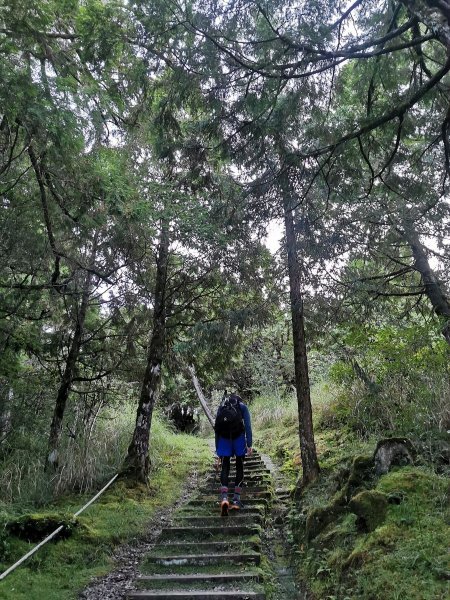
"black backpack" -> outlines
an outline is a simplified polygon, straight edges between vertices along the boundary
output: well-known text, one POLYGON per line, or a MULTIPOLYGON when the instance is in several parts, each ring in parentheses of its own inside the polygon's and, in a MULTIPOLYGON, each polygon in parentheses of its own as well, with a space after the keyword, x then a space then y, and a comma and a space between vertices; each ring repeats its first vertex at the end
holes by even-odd
POLYGON ((220 436, 233 439, 245 431, 242 414, 239 404, 240 399, 236 396, 232 394, 232 395, 224 397, 219 407, 216 418, 214 428, 216 433, 220 436))

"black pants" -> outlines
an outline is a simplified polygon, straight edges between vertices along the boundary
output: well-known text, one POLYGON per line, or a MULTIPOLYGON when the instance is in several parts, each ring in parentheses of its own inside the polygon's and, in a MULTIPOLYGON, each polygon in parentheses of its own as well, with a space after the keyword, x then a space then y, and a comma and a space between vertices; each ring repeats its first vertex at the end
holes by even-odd
MULTIPOLYGON (((244 456, 236 457, 236 474, 235 487, 241 488, 243 483, 244 469, 244 456)), ((222 487, 228 487, 229 480, 230 464, 230 457, 226 456, 222 458, 221 483, 222 487)))

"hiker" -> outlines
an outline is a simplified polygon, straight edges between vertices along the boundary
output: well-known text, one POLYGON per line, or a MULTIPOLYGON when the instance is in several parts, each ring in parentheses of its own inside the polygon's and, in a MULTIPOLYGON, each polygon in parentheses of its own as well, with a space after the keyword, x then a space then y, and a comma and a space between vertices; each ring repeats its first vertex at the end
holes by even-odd
POLYGON ((221 502, 221 516, 227 516, 229 510, 238 510, 242 508, 240 497, 242 490, 244 471, 244 456, 252 454, 252 433, 250 415, 248 408, 237 394, 225 395, 218 409, 215 424, 215 435, 216 453, 222 463, 220 492, 221 502), (233 499, 230 506, 228 495, 228 487, 230 467, 230 460, 232 456, 236 456, 236 476, 233 499))

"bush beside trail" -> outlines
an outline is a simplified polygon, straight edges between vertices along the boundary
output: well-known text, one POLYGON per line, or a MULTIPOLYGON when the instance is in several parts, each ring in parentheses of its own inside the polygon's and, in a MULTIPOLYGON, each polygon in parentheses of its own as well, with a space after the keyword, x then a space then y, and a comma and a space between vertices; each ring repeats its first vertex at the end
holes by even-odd
MULTIPOLYGON (((289 529, 290 540, 298 579, 304 582, 316 597, 340 600, 347 598, 366 600, 382 597, 391 600, 401 597, 416 600, 438 600, 446 598, 450 573, 447 565, 449 488, 442 459, 418 444, 414 464, 402 463, 390 465, 388 473, 376 474, 374 455, 379 439, 376 432, 370 432, 371 422, 367 420, 365 436, 358 435, 335 411, 339 411, 339 398, 345 393, 322 383, 315 388, 316 439, 321 467, 320 478, 299 494, 297 484, 300 461, 294 400, 275 401, 269 397, 259 398, 252 405, 253 420, 260 428, 256 442, 278 462, 282 471, 290 478, 292 494, 289 529)), ((437 441, 442 434, 436 429, 427 436, 437 441)))

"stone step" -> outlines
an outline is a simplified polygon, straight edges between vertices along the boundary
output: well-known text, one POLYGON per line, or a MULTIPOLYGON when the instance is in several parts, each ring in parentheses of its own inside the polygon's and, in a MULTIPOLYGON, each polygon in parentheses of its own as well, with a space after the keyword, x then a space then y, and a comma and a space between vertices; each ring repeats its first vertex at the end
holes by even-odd
MULTIPOLYGON (((209 526, 222 525, 223 518, 217 511, 217 515, 205 516, 187 516, 181 515, 176 517, 176 522, 182 524, 184 526, 191 525, 193 526, 198 525, 209 526)), ((228 519, 230 526, 234 521, 237 524, 246 524, 251 525, 252 523, 261 524, 263 520, 262 515, 249 515, 243 514, 235 510, 229 511, 228 519)))
MULTIPOLYGON (((244 469, 264 469, 262 470, 267 471, 269 470, 264 463, 260 460, 253 462, 252 462, 245 460, 244 463, 244 469)), ((236 470, 236 463, 232 462, 230 464, 230 469, 232 469, 236 470)), ((220 468, 220 463, 218 467, 214 466, 211 470, 213 471, 221 469, 220 468)))
MULTIPOLYGON (((220 511, 220 502, 218 502, 205 505, 198 505, 194 507, 185 507, 179 510, 175 516, 176 520, 179 517, 208 517, 217 515, 220 511)), ((247 516, 263 517, 266 511, 264 507, 250 506, 246 504, 241 511, 234 511, 233 516, 239 516, 243 514, 247 516)))
MULTIPOLYGON (((221 502, 210 508, 200 513, 198 511, 188 511, 178 512, 174 517, 174 521, 184 521, 188 520, 194 523, 201 523, 204 519, 219 518, 221 517, 221 502)), ((255 522, 259 522, 264 519, 265 511, 254 509, 247 509, 245 504, 242 509, 231 509, 232 500, 229 498, 230 507, 229 514, 232 519, 240 520, 244 519, 249 520, 253 519, 255 522)))
POLYGON ((248 571, 246 572, 210 574, 167 574, 144 576, 138 577, 137 582, 142 584, 163 583, 171 584, 172 583, 195 583, 204 582, 219 583, 255 581, 261 581, 262 577, 261 572, 254 572, 248 571))
MULTIPOLYGON (((265 471, 269 470, 268 469, 265 464, 261 461, 256 462, 252 462, 244 461, 244 469, 251 469, 255 470, 261 469, 265 471)), ((218 465, 214 465, 214 467, 209 471, 218 471, 222 468, 220 462, 218 465)), ((230 469, 232 469, 236 470, 236 464, 232 462, 231 464, 230 462, 230 469)))
POLYGON ((235 536, 246 535, 251 536, 260 534, 260 529, 258 526, 236 525, 231 519, 223 518, 221 526, 197 527, 172 527, 163 529, 161 535, 161 539, 177 536, 199 537, 203 540, 207 540, 209 537, 227 535, 237 535, 235 536))
POLYGON ((158 543, 157 548, 162 549, 166 552, 171 552, 180 554, 185 553, 189 553, 192 549, 202 553, 209 552, 225 552, 237 547, 238 549, 249 548, 255 550, 259 550, 261 542, 251 538, 246 539, 241 536, 237 536, 236 538, 230 538, 226 541, 198 542, 169 542, 164 544, 158 543))
MULTIPOLYGON (((261 487, 268 488, 272 488, 271 481, 244 481, 244 485, 240 488, 243 490, 250 490, 261 487)), ((204 485, 200 490, 208 489, 217 487, 218 488, 221 486, 220 481, 206 481, 204 485)), ((235 483, 232 479, 229 483, 228 490, 230 491, 234 491, 235 483)))
MULTIPOLYGON (((244 481, 248 479, 252 479, 260 477, 260 478, 271 479, 271 474, 264 471, 250 470, 244 469, 244 481)), ((217 473, 212 473, 206 476, 205 479, 215 479, 220 480, 221 472, 217 473)), ((233 471, 229 471, 229 479, 234 481, 236 477, 236 473, 233 471)))
MULTIPOLYGON (((252 503, 263 501, 267 502, 273 498, 272 492, 268 490, 261 492, 256 492, 253 490, 244 490, 241 495, 241 498, 245 506, 252 503)), ((215 502, 219 501, 219 488, 214 488, 209 490, 205 490, 202 500, 199 501, 200 504, 204 502, 215 502)), ((233 491, 229 491, 229 495, 231 495, 233 491)))
POLYGON ((171 600, 175 599, 182 600, 265 600, 265 594, 260 592, 240 591, 197 591, 193 590, 179 591, 149 591, 145 590, 141 591, 129 592, 126 596, 128 600, 156 599, 163 600, 171 600))
MULTIPOLYGON (((260 461, 244 461, 244 469, 250 469, 250 470, 254 469, 259 470, 257 469, 262 469, 266 470, 267 468, 264 462, 260 461)), ((213 471, 220 470, 221 466, 221 463, 217 464, 219 465, 214 465, 213 469, 210 469, 213 471)), ((230 469, 236 470, 236 464, 233 462, 231 462, 230 465, 230 469)))
MULTIPOLYGON (((262 470, 256 470, 244 469, 244 480, 248 479, 261 478, 271 479, 270 473, 262 470)), ((216 472, 208 474, 207 478, 212 479, 220 479, 220 473, 214 473, 216 472)), ((235 471, 229 471, 229 476, 232 480, 237 476, 235 471)))
MULTIPOLYGON (((256 462, 252 462, 244 461, 244 469, 251 470, 262 470, 270 472, 266 465, 261 461, 256 462)), ((231 470, 236 470, 235 463, 232 463, 231 462, 230 467, 231 470)), ((213 470, 215 473, 216 469, 214 466, 213 470)), ((219 470, 219 466, 217 470, 219 470)))
MULTIPOLYGON (((244 482, 243 489, 247 488, 267 486, 268 487, 272 487, 272 483, 271 480, 264 478, 251 478, 245 477, 244 482)), ((216 479, 211 478, 204 482, 204 486, 209 488, 212 487, 221 487, 221 481, 216 479)), ((235 483, 235 479, 230 476, 228 487, 234 489, 235 483)))
MULTIPOLYGON (((263 460, 262 456, 259 453, 253 452, 250 455, 250 457, 247 453, 244 457, 245 462, 246 461, 259 460, 263 460)), ((235 462, 236 458, 237 457, 233 456, 231 458, 231 462, 235 462)))
MULTIPOLYGON (((242 497, 247 495, 251 495, 264 492, 269 492, 270 485, 254 485, 250 484, 243 487, 241 493, 242 497)), ((208 494, 212 494, 214 493, 219 494, 219 490, 220 486, 215 487, 217 488, 211 487, 205 488, 204 492, 208 494)), ((228 486, 228 493, 230 494, 234 493, 234 486, 228 486)))
POLYGON ((203 554, 185 554, 177 555, 163 554, 147 555, 145 560, 147 564, 154 564, 177 567, 182 566, 193 566, 216 565, 220 565, 224 563, 249 564, 254 564, 259 565, 261 560, 261 556, 259 552, 250 551, 246 553, 235 553, 231 552, 227 553, 203 554))
MULTIPOLYGON (((215 493, 214 496, 206 496, 202 498, 196 498, 189 501, 185 506, 186 508, 192 507, 194 510, 194 507, 216 507, 220 505, 220 501, 218 498, 218 493, 215 493)), ((261 510, 266 510, 268 503, 267 499, 263 497, 252 499, 248 498, 245 504, 245 508, 261 508, 261 510)))

